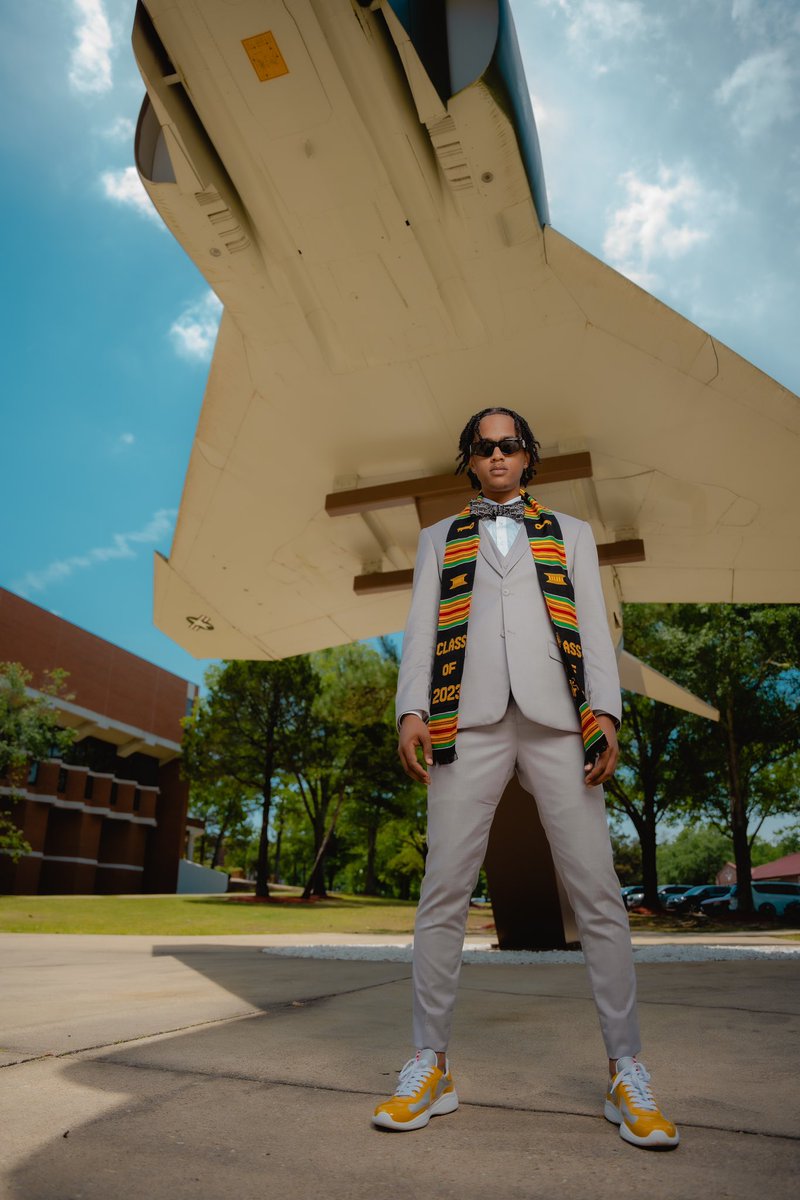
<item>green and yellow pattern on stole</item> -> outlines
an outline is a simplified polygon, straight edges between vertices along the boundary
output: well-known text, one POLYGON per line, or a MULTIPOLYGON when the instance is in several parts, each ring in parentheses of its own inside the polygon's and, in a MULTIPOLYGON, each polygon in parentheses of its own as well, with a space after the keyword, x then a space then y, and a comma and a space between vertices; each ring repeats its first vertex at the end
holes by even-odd
MULTIPOLYGON (((454 761, 461 685, 467 642, 468 624, 480 536, 478 518, 471 516, 468 504, 453 522, 448 532, 443 563, 438 623, 431 688, 429 726, 435 763, 444 765, 454 761)), ((539 583, 566 673, 567 681, 580 724, 586 763, 592 763, 607 747, 607 741, 586 699, 583 655, 572 583, 567 572, 566 554, 559 524, 554 514, 544 508, 527 493, 523 493, 524 522, 539 583)))

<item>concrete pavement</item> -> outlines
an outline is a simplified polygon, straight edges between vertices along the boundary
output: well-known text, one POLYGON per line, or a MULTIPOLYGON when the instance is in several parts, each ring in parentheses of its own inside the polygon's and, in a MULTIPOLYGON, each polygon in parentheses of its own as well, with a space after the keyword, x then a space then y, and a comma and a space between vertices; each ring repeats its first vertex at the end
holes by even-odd
POLYGON ((682 1144, 673 1154, 650 1154, 627 1146, 602 1116, 603 1048, 582 965, 465 966, 451 1054, 462 1108, 418 1133, 402 1135, 373 1131, 367 1118, 376 1099, 391 1092, 396 1071, 408 1055, 409 971, 407 964, 279 958, 261 952, 270 939, 261 936, 216 938, 93 937, 9 934, 0 936, 0 1064, 0 1141, 3 1176, 0 1193, 11 1200, 216 1200, 231 1193, 296 1200, 423 1200, 510 1198, 697 1200, 704 1196, 775 1200, 795 1195, 800 1159, 800 1110, 797 1065, 800 962, 649 963, 638 967, 644 1052, 661 1104, 681 1126, 682 1144))

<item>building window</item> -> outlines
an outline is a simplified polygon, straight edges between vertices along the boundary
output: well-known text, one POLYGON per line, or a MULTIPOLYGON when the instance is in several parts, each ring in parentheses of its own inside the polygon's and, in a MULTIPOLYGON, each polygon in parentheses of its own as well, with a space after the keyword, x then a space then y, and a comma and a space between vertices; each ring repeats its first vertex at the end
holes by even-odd
POLYGON ((114 773, 116 762, 116 747, 111 743, 105 743, 96 738, 87 737, 72 745, 64 756, 64 761, 85 766, 97 773, 114 773))
POLYGON ((158 773, 159 765, 158 760, 148 755, 137 753, 122 761, 118 765, 118 769, 114 773, 123 774, 127 778, 143 786, 156 786, 158 782, 158 773))
POLYGON ((85 781, 84 792, 84 799, 91 799, 93 795, 94 785, 94 776, 87 774, 85 781))
POLYGON ((39 762, 37 761, 31 764, 28 774, 27 781, 28 785, 35 785, 38 779, 39 767, 39 762))
POLYGON ((67 773, 66 768, 59 768, 57 784, 57 793, 61 794, 65 793, 67 786, 67 773))
POLYGON ((116 806, 117 802, 118 790, 118 786, 116 782, 113 782, 111 786, 109 800, 109 806, 116 806))
POLYGON ((133 802, 133 811, 136 812, 140 811, 141 803, 141 793, 139 788, 136 788, 134 795, 133 802))

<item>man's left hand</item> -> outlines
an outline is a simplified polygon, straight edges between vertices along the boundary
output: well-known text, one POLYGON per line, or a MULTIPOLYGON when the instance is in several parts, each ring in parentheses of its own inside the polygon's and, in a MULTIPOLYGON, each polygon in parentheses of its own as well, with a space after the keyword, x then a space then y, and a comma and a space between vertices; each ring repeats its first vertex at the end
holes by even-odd
POLYGON ((590 786, 596 786, 603 783, 613 775, 618 761, 618 742, 615 724, 611 717, 604 715, 598 715, 597 720, 608 742, 608 747, 597 759, 592 766, 585 765, 585 785, 590 786))

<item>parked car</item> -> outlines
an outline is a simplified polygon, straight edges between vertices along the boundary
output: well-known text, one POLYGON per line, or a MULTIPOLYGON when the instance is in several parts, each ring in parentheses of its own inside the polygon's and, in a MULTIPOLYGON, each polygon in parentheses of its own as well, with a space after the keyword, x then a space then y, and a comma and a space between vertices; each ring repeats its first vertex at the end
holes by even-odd
POLYGON ((681 893, 677 893, 667 896, 664 906, 671 912, 696 912, 700 910, 701 903, 705 900, 715 897, 721 896, 729 891, 729 885, 696 885, 681 893))
POLYGON ((665 903, 668 897, 675 895, 683 894, 691 889, 691 885, 677 884, 669 884, 665 885, 660 885, 656 891, 662 903, 665 903))
MULTIPOLYGON (((621 889, 625 905, 629 909, 642 905, 644 898, 644 890, 643 885, 630 885, 621 889)), ((691 885, 668 884, 657 887, 658 900, 663 904, 668 895, 680 893, 689 889, 691 885)))
POLYGON ((709 898, 705 900, 701 901, 699 908, 701 912, 712 918, 717 918, 723 915, 729 911, 730 902, 735 893, 736 885, 725 888, 721 894, 709 898))
POLYGON ((638 905, 642 902, 644 895, 643 885, 629 885, 621 889, 623 901, 625 904, 626 908, 630 909, 638 905))
MULTIPOLYGON (((751 883, 754 908, 757 913, 763 916, 783 916, 800 918, 800 883, 775 881, 777 882, 751 883)), ((734 885, 724 894, 702 902, 701 910, 709 916, 717 916, 726 911, 737 911, 738 885, 734 885)))
MULTIPOLYGON (((768 916, 775 915, 795 915, 800 916, 800 884, 791 882, 777 881, 775 882, 751 883, 754 907, 757 913, 768 916)), ((737 898, 735 894, 730 903, 731 911, 735 911, 738 906, 737 898)))

